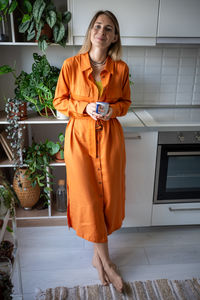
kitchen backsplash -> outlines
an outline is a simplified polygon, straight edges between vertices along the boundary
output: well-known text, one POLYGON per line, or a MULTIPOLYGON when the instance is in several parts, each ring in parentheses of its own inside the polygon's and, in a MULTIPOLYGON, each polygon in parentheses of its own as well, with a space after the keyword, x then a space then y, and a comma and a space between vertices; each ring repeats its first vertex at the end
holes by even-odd
POLYGON ((176 47, 125 47, 123 58, 128 64, 130 69, 131 77, 134 82, 134 86, 132 90, 132 97, 133 105, 200 105, 200 48, 182 47, 176 47))
MULTIPOLYGON (((200 47, 192 46, 188 46, 182 46, 178 47, 174 46, 138 47, 123 47, 123 59, 128 63, 131 75, 131 80, 135 82, 132 88, 132 105, 142 106, 169 105, 200 105, 200 47)), ((32 53, 37 52, 41 53, 36 46, 1 46, 0 64, 6 64, 13 65, 16 60, 17 75, 23 70, 30 73, 33 60, 32 53)), ((63 48, 56 46, 48 47, 47 56, 51 64, 60 67, 66 58, 75 55, 78 51, 80 47, 70 46, 63 48)), ((0 82, 0 109, 4 109, 4 97, 13 97, 14 85, 14 78, 9 74, 1 77, 0 82)))

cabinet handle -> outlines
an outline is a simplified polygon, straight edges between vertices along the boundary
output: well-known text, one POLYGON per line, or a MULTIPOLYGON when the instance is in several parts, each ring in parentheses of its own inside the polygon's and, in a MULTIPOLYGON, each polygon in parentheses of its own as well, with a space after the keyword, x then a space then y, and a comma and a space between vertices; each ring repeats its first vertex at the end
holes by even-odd
POLYGON ((142 139, 141 138, 141 136, 139 135, 137 136, 125 137, 125 139, 129 140, 133 140, 131 139, 136 140, 142 139))
POLYGON ((187 156, 192 155, 192 156, 196 155, 200 155, 200 151, 191 151, 185 152, 187 151, 183 152, 167 152, 167 155, 170 156, 182 156, 180 155, 185 156, 187 156))
POLYGON ((168 207, 169 211, 189 211, 200 210, 200 208, 175 208, 169 207, 169 209, 168 207))

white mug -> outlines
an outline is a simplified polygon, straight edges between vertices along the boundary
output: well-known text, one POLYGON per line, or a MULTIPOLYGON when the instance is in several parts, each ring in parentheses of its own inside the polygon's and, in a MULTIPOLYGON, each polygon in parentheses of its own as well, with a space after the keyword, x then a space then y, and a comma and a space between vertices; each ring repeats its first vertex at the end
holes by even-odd
POLYGON ((103 102, 96 102, 96 113, 101 114, 103 116, 104 116, 108 113, 109 109, 109 103, 103 102))

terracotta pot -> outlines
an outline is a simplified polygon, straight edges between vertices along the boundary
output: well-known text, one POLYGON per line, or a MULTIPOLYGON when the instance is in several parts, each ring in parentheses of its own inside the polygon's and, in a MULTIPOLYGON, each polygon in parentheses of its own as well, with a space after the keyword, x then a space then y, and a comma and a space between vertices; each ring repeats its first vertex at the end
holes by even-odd
POLYGON ((31 184, 30 180, 28 179, 28 175, 24 175, 27 170, 26 168, 22 168, 18 170, 17 170, 14 175, 13 184, 14 191, 15 191, 17 195, 21 205, 25 210, 30 210, 38 201, 40 197, 40 188, 38 184, 37 183, 35 187, 34 188, 31 184), (18 171, 18 177, 22 185, 22 188, 18 186, 17 173, 18 171))
MULTIPOLYGON (((27 102, 25 102, 19 106, 19 113, 18 111, 17 116, 21 119, 19 120, 23 120, 27 119, 27 102)), ((17 114, 13 112, 13 113, 10 114, 10 118, 12 118, 17 114)), ((10 103, 12 108, 13 105, 12 102, 10 103)))
MULTIPOLYGON (((44 23, 43 30, 42 28, 40 36, 44 35, 47 36, 48 40, 47 38, 47 42, 52 42, 53 32, 50 26, 46 23, 45 25, 44 23)), ((38 40, 34 40, 37 42, 38 42, 38 40)))
POLYGON ((61 158, 60 151, 56 153, 54 157, 54 160, 57 162, 64 162, 64 159, 61 158))
MULTIPOLYGON (((47 116, 52 116, 53 114, 51 110, 47 107, 47 116)), ((40 114, 38 113, 39 116, 41 113, 43 116, 46 116, 46 113, 45 108, 41 110, 40 113, 40 114)))

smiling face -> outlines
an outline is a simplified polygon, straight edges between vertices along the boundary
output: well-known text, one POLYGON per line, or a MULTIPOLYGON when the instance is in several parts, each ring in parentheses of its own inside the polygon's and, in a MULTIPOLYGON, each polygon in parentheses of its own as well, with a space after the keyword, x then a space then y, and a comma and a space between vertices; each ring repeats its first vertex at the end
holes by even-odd
POLYGON ((104 49, 108 49, 111 44, 112 43, 116 42, 118 38, 118 36, 119 35, 115 34, 115 27, 113 23, 109 17, 103 14, 101 15, 99 15, 94 24, 91 30, 90 41, 91 39, 92 47, 98 47, 104 49))

